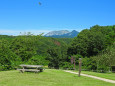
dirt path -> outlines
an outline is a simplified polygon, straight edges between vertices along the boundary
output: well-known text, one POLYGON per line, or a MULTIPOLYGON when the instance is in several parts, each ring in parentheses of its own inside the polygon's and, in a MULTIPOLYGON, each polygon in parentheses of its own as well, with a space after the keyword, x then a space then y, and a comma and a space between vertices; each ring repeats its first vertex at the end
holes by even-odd
MULTIPOLYGON (((115 83, 115 80, 111 80, 107 79, 94 76, 85 74, 80 74, 83 76, 94 78, 100 80, 111 83, 115 83)), ((66 71, 65 69, 65 72, 73 73, 74 74, 78 74, 78 73, 70 71, 66 71)))

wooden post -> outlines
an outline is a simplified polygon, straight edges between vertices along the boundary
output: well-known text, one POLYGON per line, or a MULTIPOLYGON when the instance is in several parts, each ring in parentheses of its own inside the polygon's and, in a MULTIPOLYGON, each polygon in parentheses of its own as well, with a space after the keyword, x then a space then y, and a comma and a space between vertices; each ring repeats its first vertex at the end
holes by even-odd
POLYGON ((78 75, 80 78, 81 69, 82 61, 81 60, 83 59, 79 58, 79 75, 78 75))
POLYGON ((75 69, 75 57, 71 56, 71 64, 74 64, 74 71, 75 69))
POLYGON ((75 57, 73 57, 74 67, 74 71, 75 69, 75 57))
POLYGON ((73 56, 71 56, 71 64, 73 64, 73 56))

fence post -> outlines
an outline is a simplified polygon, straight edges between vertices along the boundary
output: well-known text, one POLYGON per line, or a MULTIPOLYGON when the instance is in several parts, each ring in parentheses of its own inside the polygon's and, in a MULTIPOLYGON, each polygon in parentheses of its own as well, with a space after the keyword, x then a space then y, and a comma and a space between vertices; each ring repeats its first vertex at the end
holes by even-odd
POLYGON ((74 71, 75 69, 75 57, 73 57, 74 67, 74 71))
POLYGON ((74 71, 75 69, 75 57, 71 56, 71 64, 74 64, 74 71))
POLYGON ((79 72, 78 76, 80 77, 81 69, 82 61, 81 60, 83 59, 79 58, 79 72))

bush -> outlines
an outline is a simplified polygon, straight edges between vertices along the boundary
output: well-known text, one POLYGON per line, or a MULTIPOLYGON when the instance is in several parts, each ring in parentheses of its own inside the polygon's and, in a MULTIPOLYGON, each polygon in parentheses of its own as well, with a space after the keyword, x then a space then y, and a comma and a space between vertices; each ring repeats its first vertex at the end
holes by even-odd
POLYGON ((115 65, 115 43, 112 44, 114 45, 107 47, 107 49, 103 51, 103 52, 96 56, 91 57, 96 61, 97 69, 98 72, 107 72, 111 70, 111 66, 114 65, 115 65))
POLYGON ((27 64, 36 65, 44 65, 45 66, 49 64, 49 62, 50 61, 46 60, 46 57, 41 55, 36 55, 34 56, 28 60, 27 64))
POLYGON ((7 41, 1 40, 0 43, 0 70, 7 70, 14 69, 15 66, 19 64, 16 63, 20 62, 19 57, 9 49, 9 47, 7 41))
POLYGON ((69 69, 73 70, 74 69, 74 65, 68 62, 62 62, 64 63, 60 64, 60 68, 63 69, 69 69))

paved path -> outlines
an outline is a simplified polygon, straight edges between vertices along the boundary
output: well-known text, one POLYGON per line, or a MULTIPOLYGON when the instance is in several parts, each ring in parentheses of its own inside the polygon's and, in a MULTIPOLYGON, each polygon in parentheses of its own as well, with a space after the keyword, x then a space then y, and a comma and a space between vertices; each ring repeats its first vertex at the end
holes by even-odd
MULTIPOLYGON (((100 80, 111 83, 115 83, 115 80, 111 80, 107 79, 94 76, 85 74, 80 74, 83 76, 94 78, 100 80)), ((66 71, 65 69, 65 72, 73 73, 74 74, 78 74, 78 73, 70 71, 66 71)))

